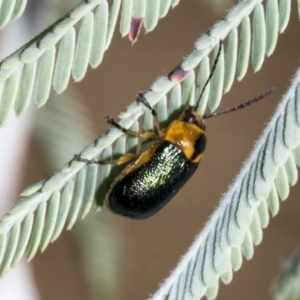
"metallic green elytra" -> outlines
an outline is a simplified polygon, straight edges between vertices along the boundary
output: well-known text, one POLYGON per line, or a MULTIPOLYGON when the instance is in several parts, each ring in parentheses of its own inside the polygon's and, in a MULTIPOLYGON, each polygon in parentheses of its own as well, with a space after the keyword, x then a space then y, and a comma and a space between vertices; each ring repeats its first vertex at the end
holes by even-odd
POLYGON ((149 217, 154 214, 167 204, 197 169, 199 163, 193 163, 187 159, 184 153, 178 148, 168 141, 163 141, 159 145, 151 158, 141 166, 120 179, 118 179, 108 195, 108 205, 113 212, 129 217, 137 219, 141 219, 149 217))

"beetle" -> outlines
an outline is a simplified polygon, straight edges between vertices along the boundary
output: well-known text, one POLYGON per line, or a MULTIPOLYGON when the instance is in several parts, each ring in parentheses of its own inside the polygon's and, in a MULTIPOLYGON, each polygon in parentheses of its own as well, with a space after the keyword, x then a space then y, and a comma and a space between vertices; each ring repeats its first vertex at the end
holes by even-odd
POLYGON ((109 116, 106 118, 108 123, 117 128, 127 135, 133 135, 145 139, 156 139, 153 143, 137 155, 130 153, 125 154, 118 159, 113 161, 109 160, 89 160, 76 155, 75 160, 91 164, 108 164, 119 165, 134 160, 125 167, 112 184, 106 196, 105 203, 113 212, 128 217, 135 219, 144 219, 150 217, 156 213, 169 202, 180 189, 195 172, 203 156, 206 144, 205 123, 205 119, 240 109, 250 105, 258 101, 273 92, 274 88, 269 90, 255 98, 230 109, 201 116, 197 111, 201 97, 205 89, 215 70, 220 53, 222 45, 220 41, 220 47, 209 77, 206 82, 202 90, 200 97, 194 106, 190 105, 182 112, 179 118, 174 120, 165 129, 160 129, 159 121, 156 110, 150 105, 142 93, 138 94, 139 99, 152 113, 155 131, 151 132, 138 133, 122 127, 109 116))

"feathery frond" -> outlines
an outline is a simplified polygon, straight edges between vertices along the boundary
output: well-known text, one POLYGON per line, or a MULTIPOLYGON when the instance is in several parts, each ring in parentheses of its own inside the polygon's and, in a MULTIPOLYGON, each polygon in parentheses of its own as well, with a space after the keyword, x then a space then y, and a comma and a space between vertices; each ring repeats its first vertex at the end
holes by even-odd
POLYGON ((288 197, 290 186, 296 184, 298 177, 297 168, 300 164, 300 73, 299 69, 289 89, 263 133, 241 171, 204 228, 176 268, 151 299, 155 300, 162 299, 199 299, 205 295, 208 299, 215 299, 218 292, 219 280, 228 283, 232 280, 233 272, 238 270, 242 266, 243 255, 247 260, 251 259, 254 253, 254 245, 258 245, 262 240, 262 229, 268 225, 269 219, 269 209, 272 215, 278 213, 279 199, 284 200, 288 197))
MULTIPOLYGON (((135 42, 143 24, 147 33, 154 29, 159 19, 165 16, 169 9, 178 4, 174 1, 151 1, 147 2, 143 0, 128 1, 114 0, 109 8, 108 0, 89 0, 81 3, 63 17, 25 45, 5 59, 0 64, 0 91, 5 90, 0 100, 0 126, 4 125, 13 111, 19 116, 27 110, 31 96, 38 107, 43 106, 49 98, 49 94, 52 86, 57 93, 61 93, 66 89, 71 75, 76 82, 82 80, 90 63, 91 68, 96 68, 102 61, 104 53, 110 45, 116 25, 117 19, 121 9, 120 33, 124 36, 128 34, 131 41, 135 42), (74 26, 81 21, 77 36, 74 26)), ((3 15, 12 6, 15 1, 5 1, 2 5, 3 15)), ((25 1, 16 1, 21 7, 25 1)), ((0 12, 0 24, 1 20, 1 10, 0 12)), ((7 13, 5 19, 9 18, 7 13)))
MULTIPOLYGON (((84 278, 91 294, 93 298, 116 299, 120 294, 122 289, 122 285, 120 281, 121 275, 127 268, 127 263, 131 260, 126 250, 128 242, 124 240, 117 224, 109 222, 112 215, 108 213, 106 214, 101 214, 101 218, 96 214, 89 214, 84 222, 78 222, 72 232, 77 246, 76 250, 79 254, 79 258, 78 262, 84 274, 84 278), (102 255, 99 255, 100 248, 102 255)), ((36 123, 34 127, 34 135, 45 157, 44 161, 48 168, 54 171, 58 170, 68 159, 72 155, 86 144, 95 134, 95 129, 90 120, 90 113, 87 107, 79 101, 80 95, 73 90, 68 89, 67 93, 58 97, 51 95, 50 100, 47 106, 37 112, 36 123)), ((73 212, 69 213, 70 219, 67 220, 70 229, 74 224, 77 216, 81 207, 80 206, 81 201, 78 201, 69 207, 73 212)), ((48 245, 51 235, 46 235, 41 244, 41 252, 48 245)), ((80 183, 80 187, 77 191, 77 198, 84 197, 84 185, 80 183)), ((49 214, 56 215, 58 206, 54 203, 52 207, 49 206, 49 214)), ((82 176, 78 176, 78 182, 82 181, 82 176)), ((45 227, 52 226, 49 222, 45 227)), ((52 219, 46 219, 50 222, 52 219)))
POLYGON ((27 2, 27 0, 12 0, 8 1, 4 0, 0 0, 0 29, 3 29, 12 18, 14 20, 20 17, 23 13, 25 9, 27 2))

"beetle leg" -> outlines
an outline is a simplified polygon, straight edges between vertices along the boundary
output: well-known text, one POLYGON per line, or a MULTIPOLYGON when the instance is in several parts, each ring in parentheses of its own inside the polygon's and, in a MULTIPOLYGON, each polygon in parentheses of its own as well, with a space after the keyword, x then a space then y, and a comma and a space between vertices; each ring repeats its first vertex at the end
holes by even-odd
POLYGON ((121 165, 128 162, 133 159, 136 158, 136 154, 128 153, 127 153, 123 155, 118 159, 114 160, 107 159, 109 160, 91 160, 83 158, 79 155, 74 154, 74 160, 87 163, 88 164, 97 164, 102 165, 106 164, 115 165, 121 165))
POLYGON ((156 109, 151 106, 144 96, 144 94, 142 93, 138 93, 139 99, 146 107, 150 110, 153 117, 153 120, 155 128, 158 134, 159 134, 160 130, 160 127, 158 118, 156 109))
POLYGON ((128 135, 132 135, 138 137, 148 139, 152 138, 153 139, 157 138, 157 135, 153 132, 148 132, 140 133, 133 131, 129 129, 127 129, 121 126, 116 122, 115 123, 114 119, 109 116, 107 116, 106 119, 108 123, 122 131, 124 133, 128 135))

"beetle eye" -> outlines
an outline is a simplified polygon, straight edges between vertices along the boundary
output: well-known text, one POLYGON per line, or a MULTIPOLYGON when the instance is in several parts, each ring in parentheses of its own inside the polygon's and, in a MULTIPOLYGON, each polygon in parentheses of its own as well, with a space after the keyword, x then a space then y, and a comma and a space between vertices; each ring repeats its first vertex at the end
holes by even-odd
POLYGON ((205 134, 201 134, 199 138, 195 141, 194 147, 195 151, 193 154, 193 155, 191 159, 194 159, 200 154, 204 151, 206 144, 206 139, 205 134))

